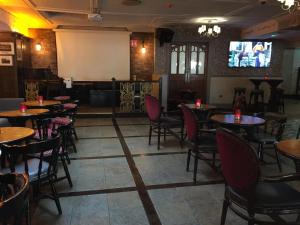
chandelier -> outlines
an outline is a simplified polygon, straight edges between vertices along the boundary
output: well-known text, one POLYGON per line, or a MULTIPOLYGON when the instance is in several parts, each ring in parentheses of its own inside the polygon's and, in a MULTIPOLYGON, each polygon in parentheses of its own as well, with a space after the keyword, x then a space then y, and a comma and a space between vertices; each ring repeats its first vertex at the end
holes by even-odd
POLYGON ((292 13, 297 10, 300 6, 300 4, 299 0, 276 0, 279 1, 281 3, 282 9, 290 12, 291 13, 292 13))
POLYGON ((221 27, 217 25, 202 25, 198 28, 198 32, 201 36, 210 37, 218 37, 221 32, 221 27))

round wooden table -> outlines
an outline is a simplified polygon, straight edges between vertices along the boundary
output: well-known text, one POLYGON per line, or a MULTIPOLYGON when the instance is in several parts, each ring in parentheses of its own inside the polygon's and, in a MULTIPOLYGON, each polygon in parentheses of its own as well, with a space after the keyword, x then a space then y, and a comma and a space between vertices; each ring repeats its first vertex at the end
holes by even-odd
POLYGON ((25 111, 27 112, 22 112, 19 110, 8 111, 0 112, 0 118, 9 118, 26 117, 36 116, 38 115, 49 112, 49 110, 47 109, 29 109, 25 111))
POLYGON ((0 127, 0 144, 2 144, 10 142, 17 141, 25 139, 34 135, 34 130, 30 128, 20 127, 0 127))
POLYGON ((21 104, 25 105, 30 108, 46 108, 50 107, 54 105, 58 105, 62 103, 61 102, 56 100, 44 100, 42 104, 38 103, 40 102, 36 100, 34 101, 30 101, 22 102, 21 104))
POLYGON ((283 155, 287 157, 292 159, 294 161, 296 169, 296 172, 300 172, 300 139, 293 139, 289 140, 285 140, 281 141, 278 143, 276 145, 277 150, 283 155))
POLYGON ((240 120, 236 120, 234 115, 232 114, 217 114, 210 117, 211 120, 220 124, 232 126, 245 127, 243 128, 258 126, 263 125, 265 122, 265 120, 261 118, 252 116, 242 115, 241 116, 240 120))
POLYGON ((29 109, 24 112, 24 113, 19 110, 9 111, 0 112, 0 118, 7 118, 12 125, 15 126, 25 126, 26 121, 27 119, 36 117, 45 113, 49 112, 49 110, 47 109, 29 109))

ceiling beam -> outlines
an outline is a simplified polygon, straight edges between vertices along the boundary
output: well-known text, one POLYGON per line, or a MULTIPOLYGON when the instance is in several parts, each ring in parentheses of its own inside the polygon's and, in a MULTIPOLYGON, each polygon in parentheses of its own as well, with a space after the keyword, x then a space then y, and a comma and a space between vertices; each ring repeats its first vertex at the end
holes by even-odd
POLYGON ((270 38, 272 34, 275 34, 285 32, 289 30, 295 30, 300 28, 300 15, 296 14, 287 14, 277 18, 266 21, 250 27, 248 28, 242 29, 241 34, 242 39, 266 38, 270 38))

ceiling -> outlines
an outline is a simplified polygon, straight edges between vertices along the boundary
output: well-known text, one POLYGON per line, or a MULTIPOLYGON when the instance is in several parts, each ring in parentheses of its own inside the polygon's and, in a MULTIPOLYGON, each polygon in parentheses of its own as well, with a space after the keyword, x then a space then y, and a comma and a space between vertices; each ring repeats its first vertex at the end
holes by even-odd
MULTIPOLYGON (((122 0, 99 0, 99 7, 103 18, 102 22, 92 22, 88 20, 87 15, 90 11, 90 0, 14 0, 15 2, 22 1, 26 3, 28 7, 34 10, 46 20, 51 23, 53 28, 61 25, 66 26, 84 26, 107 27, 117 27, 126 28, 131 31, 152 31, 157 27, 166 27, 173 24, 196 24, 195 19, 199 17, 217 16, 225 17, 228 21, 224 22, 223 26, 244 28, 281 15, 283 12, 277 0, 267 0, 266 4, 262 5, 260 0, 142 0, 140 5, 134 6, 127 6, 122 4, 122 0)), ((8 10, 14 11, 19 10, 11 6, 8 10)))

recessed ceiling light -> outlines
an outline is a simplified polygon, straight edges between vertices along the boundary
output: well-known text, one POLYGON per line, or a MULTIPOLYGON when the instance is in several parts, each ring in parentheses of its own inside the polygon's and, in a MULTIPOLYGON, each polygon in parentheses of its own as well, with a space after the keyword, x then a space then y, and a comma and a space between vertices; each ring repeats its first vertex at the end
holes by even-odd
POLYGON ((228 21, 229 20, 223 17, 200 17, 192 20, 196 23, 203 23, 203 24, 207 23, 211 24, 220 23, 228 21))

